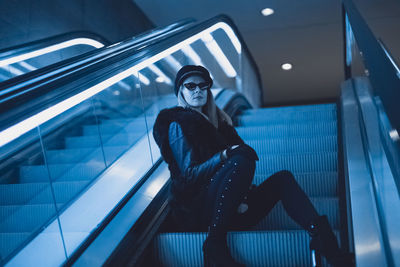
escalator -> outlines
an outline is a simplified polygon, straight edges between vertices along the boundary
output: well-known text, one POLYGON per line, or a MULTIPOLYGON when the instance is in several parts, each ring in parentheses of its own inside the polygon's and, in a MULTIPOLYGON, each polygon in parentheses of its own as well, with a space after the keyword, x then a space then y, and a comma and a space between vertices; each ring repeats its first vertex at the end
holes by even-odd
MULTIPOLYGON (((57 265, 94 266, 202 266, 202 243, 206 233, 177 233, 169 223, 168 187, 170 181, 169 173, 152 136, 152 127, 159 110, 176 105, 172 84, 176 71, 185 64, 205 65, 216 83, 212 90, 217 104, 233 118, 239 135, 259 154, 254 183, 258 184, 278 170, 290 170, 303 189, 308 193, 319 212, 327 215, 342 246, 347 250, 355 252, 357 266, 399 266, 395 242, 399 233, 395 228, 398 211, 398 144, 394 136, 398 129, 396 109, 378 89, 370 67, 371 85, 367 77, 358 78, 356 71, 360 65, 353 51, 353 62, 346 57, 346 64, 353 72, 342 85, 342 96, 338 102, 303 106, 261 108, 262 90, 257 67, 233 22, 223 15, 200 23, 190 21, 160 29, 120 43, 100 49, 15 77, 0 85, 0 167, 2 171, 0 177, 0 248, 1 266, 53 266, 57 265), (376 124, 372 124, 375 120, 372 110, 379 115, 376 124), (365 173, 356 172, 365 165, 365 173), (372 87, 376 90, 375 95, 369 93, 372 87), (370 132, 379 128, 381 134, 370 132), (372 248, 368 240, 374 240, 372 248), (371 145, 379 142, 381 147, 371 145)), ((308 247, 309 237, 285 213, 279 203, 268 216, 252 229, 229 233, 229 243, 234 257, 249 266, 310 266, 319 261, 318 255, 312 255, 308 247)), ((354 36, 345 40, 354 49, 369 41, 353 38, 361 35, 359 28, 366 27, 351 2, 346 0, 343 5, 346 19, 346 33, 354 36)), ((362 48, 364 55, 373 53, 362 48)), ((384 52, 381 60, 388 61, 384 52)))
MULTIPOLYGON (((273 173, 282 170, 291 170, 299 184, 311 198, 318 212, 327 215, 330 223, 338 234, 340 230, 340 217, 338 201, 338 153, 336 104, 317 105, 276 108, 254 109, 244 111, 238 118, 237 131, 244 141, 256 150, 260 160, 257 164, 255 176, 253 183, 260 184, 273 173)), ((252 229, 245 231, 228 233, 228 241, 234 258, 247 266, 312 266, 311 255, 308 248, 309 238, 306 232, 299 227, 285 212, 282 205, 278 204, 261 222, 252 229)), ((202 266, 201 247, 206 236, 205 233, 160 233, 153 244, 153 253, 156 262, 146 263, 150 266, 202 266)))

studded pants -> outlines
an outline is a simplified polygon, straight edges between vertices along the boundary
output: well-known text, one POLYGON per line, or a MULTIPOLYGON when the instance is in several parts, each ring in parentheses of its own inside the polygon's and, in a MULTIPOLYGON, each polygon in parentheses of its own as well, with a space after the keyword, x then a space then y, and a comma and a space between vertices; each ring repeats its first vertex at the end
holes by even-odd
POLYGON ((295 180, 293 174, 288 171, 282 171, 275 173, 258 186, 251 187, 252 182, 255 170, 255 162, 239 154, 235 154, 220 168, 212 178, 208 186, 203 212, 204 224, 209 227, 209 236, 219 237, 223 238, 228 230, 245 230, 254 226, 264 217, 269 213, 278 201, 282 202, 283 206, 290 217, 306 230, 311 222, 319 215, 307 196, 295 180))

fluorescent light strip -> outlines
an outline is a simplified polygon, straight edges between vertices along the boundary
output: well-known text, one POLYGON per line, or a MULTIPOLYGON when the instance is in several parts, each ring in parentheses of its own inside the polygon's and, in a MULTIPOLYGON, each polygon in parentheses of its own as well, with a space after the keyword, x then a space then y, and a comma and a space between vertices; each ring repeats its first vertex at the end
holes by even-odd
POLYGON ((152 64, 147 67, 153 72, 160 78, 159 80, 162 81, 160 80, 161 78, 164 82, 170 85, 172 85, 172 83, 171 79, 156 66, 153 64, 152 64))
POLYGON ((165 58, 165 59, 168 64, 177 72, 178 71, 182 68, 182 65, 171 55, 170 55, 165 58))
POLYGON ((5 67, 0 67, 1 68, 5 70, 6 71, 10 72, 16 76, 24 74, 24 72, 12 66, 3 66, 5 67))
POLYGON ((46 109, 33 116, 22 121, 0 132, 0 147, 8 143, 49 120, 98 93, 129 76, 134 74, 156 62, 176 52, 186 46, 200 39, 204 34, 212 32, 218 29, 223 29, 230 38, 233 44, 239 42, 238 48, 240 49, 240 43, 233 31, 225 22, 219 22, 211 27, 180 42, 153 56, 124 71, 121 72, 114 76, 109 78, 98 84, 91 87, 86 90, 58 103, 53 106, 46 109))
POLYGON ((204 66, 204 65, 201 60, 197 53, 194 51, 190 45, 188 45, 182 48, 182 52, 193 61, 195 65, 200 65, 204 66))
POLYGON ((148 86, 149 84, 150 86, 150 80, 144 75, 140 72, 136 73, 135 76, 139 78, 140 82, 148 86))
POLYGON ((127 83, 123 81, 119 81, 117 84, 126 90, 131 90, 131 88, 127 83))
POLYGON ((21 62, 18 63, 18 64, 26 69, 30 71, 33 71, 37 69, 38 68, 36 68, 29 64, 23 61, 21 62))
POLYGON ((232 78, 237 76, 237 74, 235 70, 226 56, 220 47, 210 33, 206 33, 202 38, 203 41, 208 49, 211 53, 216 59, 223 70, 228 77, 232 78))
POLYGON ((95 40, 87 38, 76 38, 71 40, 70 40, 57 44, 53 45, 40 49, 27 53, 13 57, 2 60, 0 60, 0 67, 5 66, 26 60, 32 58, 49 53, 69 47, 77 45, 88 45, 96 48, 100 48, 104 46, 103 44, 95 40))

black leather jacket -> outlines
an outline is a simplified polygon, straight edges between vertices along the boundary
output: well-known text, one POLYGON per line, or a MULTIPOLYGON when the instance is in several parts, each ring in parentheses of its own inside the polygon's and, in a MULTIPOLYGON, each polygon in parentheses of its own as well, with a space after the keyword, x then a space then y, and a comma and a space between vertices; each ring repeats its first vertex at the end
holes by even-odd
POLYGON ((220 156, 220 152, 233 145, 244 143, 233 127, 221 120, 218 130, 205 118, 199 113, 188 108, 175 107, 162 110, 157 117, 153 130, 153 135, 164 159, 168 164, 169 169, 171 173, 171 187, 170 202, 172 206, 173 216, 176 222, 180 224, 180 229, 187 231, 198 231, 197 225, 201 216, 198 211, 201 210, 203 196, 205 189, 214 173, 222 163, 220 156))
POLYGON ((176 122, 171 122, 169 129, 169 144, 174 158, 180 171, 182 176, 186 178, 182 181, 184 184, 183 188, 187 186, 192 187, 196 187, 200 188, 203 184, 208 184, 208 181, 213 175, 216 171, 218 167, 222 164, 222 160, 220 154, 222 152, 218 152, 207 160, 201 163, 193 162, 192 159, 193 148, 189 144, 184 135, 181 126, 176 122))

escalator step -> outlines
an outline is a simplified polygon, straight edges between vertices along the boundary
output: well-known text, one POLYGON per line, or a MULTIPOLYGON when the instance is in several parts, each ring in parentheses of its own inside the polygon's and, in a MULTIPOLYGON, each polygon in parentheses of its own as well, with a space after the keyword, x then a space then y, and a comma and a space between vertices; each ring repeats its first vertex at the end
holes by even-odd
MULTIPOLYGON (((57 164, 74 163, 94 161, 99 163, 104 162, 103 151, 101 148, 82 148, 78 149, 70 149, 54 150, 50 150, 46 151, 46 159, 49 164, 57 164)), ((104 146, 104 155, 106 158, 107 163, 111 163, 113 161, 123 152, 129 148, 126 146, 104 146)))
MULTIPOLYGON (((53 197, 50 185, 49 183, 27 183, 23 184, 0 185, 0 205, 12 205, 35 204, 49 204, 54 203, 53 197)), ((67 202, 87 185, 89 181, 73 181, 69 182, 53 182, 52 185, 57 203, 63 203, 67 202)))
MULTIPOLYGON (((311 255, 308 247, 310 238, 305 231, 292 230, 288 231, 232 232, 228 233, 228 242, 232 255, 235 259, 249 267, 254 266, 263 266, 286 267, 292 266, 305 267, 311 266, 311 255)), ((158 265, 156 266, 177 266, 194 267, 203 266, 202 249, 202 245, 206 237, 206 233, 162 233, 156 237, 153 243, 153 254, 158 265)))
POLYGON ((318 112, 308 113, 296 112, 292 114, 283 113, 282 115, 277 115, 269 116, 265 114, 255 115, 244 115, 237 118, 238 125, 243 126, 253 126, 285 122, 289 123, 296 122, 305 122, 316 121, 320 122, 327 121, 336 121, 337 117, 336 112, 331 112, 328 114, 318 112))
POLYGON ((141 133, 146 133, 146 122, 143 118, 139 120, 137 119, 130 122, 114 120, 108 122, 104 121, 98 125, 83 125, 83 135, 98 135, 100 131, 101 135, 120 133, 128 133, 132 132, 141 133))
POLYGON ((306 137, 319 136, 330 136, 337 135, 337 122, 321 122, 311 123, 307 122, 307 123, 279 124, 272 125, 268 126, 244 127, 236 127, 238 134, 244 139, 265 139, 273 137, 283 137, 281 138, 302 136, 306 137))
POLYGON ((292 154, 261 155, 259 155, 260 159, 256 164, 256 175, 262 175, 266 173, 273 173, 282 170, 288 170, 294 173, 301 173, 324 172, 337 172, 337 153, 329 152, 324 153, 314 153, 292 154))
POLYGON ((323 136, 325 137, 301 138, 274 138, 263 140, 251 140, 245 141, 248 145, 255 149, 258 154, 293 153, 321 152, 327 151, 328 152, 337 152, 337 136, 323 136))
MULTIPOLYGON (((308 196, 315 197, 335 197, 338 195, 337 176, 337 172, 333 172, 329 173, 295 173, 293 174, 296 180, 304 191, 306 192, 308 196)), ((253 180, 253 183, 257 185, 261 184, 264 180, 268 178, 272 173, 264 175, 256 175, 253 180)))
POLYGON ((141 123, 145 121, 145 118, 147 122, 150 123, 156 119, 156 116, 145 116, 147 117, 140 116, 142 117, 130 118, 124 118, 112 119, 102 120, 101 123, 105 125, 118 125, 125 126, 132 123, 141 123))
POLYGON ((33 198, 48 188, 49 188, 49 184, 45 183, 33 183, 28 184, 0 184, 0 205, 16 205, 16 204, 20 205, 28 202, 33 198))
POLYGON ((20 166, 20 175, 19 182, 24 183, 49 182, 48 170, 50 173, 51 177, 53 181, 81 181, 90 180, 94 178, 102 172, 105 168, 104 162, 100 164, 96 162, 86 162, 88 163, 68 164, 49 164, 48 168, 44 165, 20 166))
POLYGON ((128 134, 124 133, 118 134, 113 135, 100 135, 102 136, 96 135, 85 136, 73 137, 67 137, 65 140, 66 148, 80 148, 99 147, 102 143, 105 146, 126 146, 131 145, 138 141, 143 135, 142 133, 132 133, 128 134))
POLYGON ((309 111, 321 111, 332 110, 336 110, 336 104, 332 103, 330 104, 325 104, 307 105, 293 106, 275 107, 265 108, 253 109, 249 109, 245 110, 242 114, 244 115, 248 115, 264 113, 277 112, 281 112, 283 113, 295 111, 300 111, 304 112, 309 111))
MULTIPOLYGON (((287 215, 281 203, 278 203, 265 218, 261 220, 259 224, 254 227, 255 230, 301 230, 301 227, 287 215)), ((330 224, 334 229, 338 229, 340 225, 339 217, 338 202, 338 198, 310 198, 319 214, 323 215, 327 215, 330 224)))
POLYGON ((46 222, 57 213, 54 204, 31 204, 29 205, 20 205, 0 206, 0 233, 31 232, 37 230, 46 222))
POLYGON ((21 245, 31 234, 29 233, 21 232, 19 233, 0 233, 0 255, 4 257, 9 255, 15 249, 21 245))

